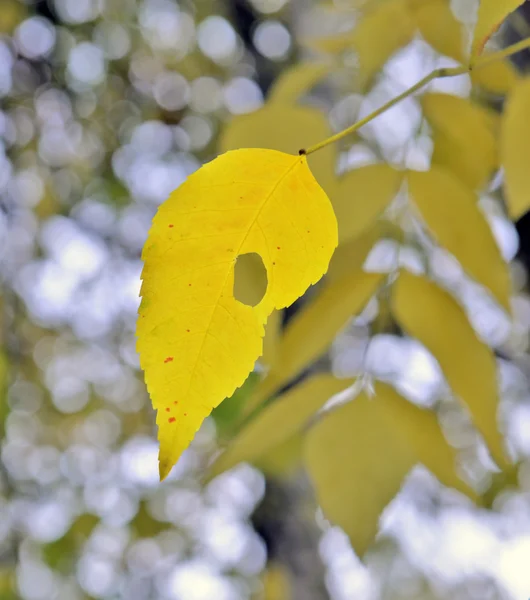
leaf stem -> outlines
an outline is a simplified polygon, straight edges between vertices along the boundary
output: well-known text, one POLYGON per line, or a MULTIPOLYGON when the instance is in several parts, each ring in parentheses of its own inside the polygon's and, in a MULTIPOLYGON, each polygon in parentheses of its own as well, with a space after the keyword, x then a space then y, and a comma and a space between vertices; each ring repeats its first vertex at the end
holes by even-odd
POLYGON ((475 70, 491 63, 511 56, 523 50, 530 48, 530 37, 524 39, 497 52, 481 56, 471 65, 471 69, 475 70))
POLYGON ((350 134, 355 132, 378 116, 382 114, 392 107, 422 88, 431 81, 438 78, 453 76, 467 73, 470 70, 466 67, 457 67, 455 68, 440 68, 434 70, 411 87, 385 104, 351 126, 316 144, 304 150, 300 150, 300 153, 308 155, 324 147, 337 141, 350 134))
POLYGON ((451 68, 439 68, 434 70, 408 89, 368 115, 355 123, 353 125, 306 149, 301 149, 298 153, 308 155, 345 137, 355 132, 392 107, 421 89, 430 82, 436 79, 461 75, 466 74, 483 67, 497 60, 501 60, 530 47, 530 38, 526 38, 500 51, 483 56, 468 65, 451 68))

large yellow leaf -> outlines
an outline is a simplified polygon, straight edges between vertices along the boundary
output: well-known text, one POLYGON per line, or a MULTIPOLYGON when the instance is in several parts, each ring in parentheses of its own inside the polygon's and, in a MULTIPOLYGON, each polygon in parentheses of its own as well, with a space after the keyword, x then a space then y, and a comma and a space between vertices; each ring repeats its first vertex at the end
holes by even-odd
POLYGON ((480 0, 477 23, 474 32, 472 48, 472 55, 475 57, 481 53, 486 43, 491 36, 499 27, 508 15, 524 3, 525 0, 480 0))
MULTIPOLYGON (((220 148, 222 152, 243 148, 265 148, 288 153, 294 153, 330 136, 331 132, 326 119, 319 110, 305 106, 294 106, 278 103, 271 103, 253 113, 236 117, 225 126, 220 137, 220 148)), ((327 191, 335 184, 335 173, 336 151, 334 145, 329 145, 308 157, 309 165, 314 176, 322 187, 327 191)))
POLYGON ((530 170, 529 166, 530 148, 530 77, 521 81, 516 87, 508 99, 502 124, 501 143, 501 160, 505 173, 505 187, 507 206, 512 219, 520 219, 530 208, 530 170))
POLYGON ((432 128, 434 145, 432 163, 447 167, 473 189, 484 188, 498 165, 496 134, 497 120, 493 113, 463 98, 448 94, 438 93, 426 93, 421 100, 425 116, 432 128))
POLYGON ((306 465, 317 492, 317 497, 326 516, 334 523, 342 527, 349 537, 356 553, 361 557, 371 544, 377 532, 380 515, 399 490, 406 475, 417 463, 422 462, 447 485, 451 485, 474 498, 473 492, 457 476, 455 470, 455 452, 447 443, 439 427, 435 414, 411 404, 385 384, 378 383, 375 387, 375 397, 369 397, 364 393, 326 415, 307 434, 305 453, 306 465))
POLYGON ((267 100, 268 103, 296 104, 298 98, 308 91, 329 73, 331 69, 328 64, 320 63, 298 63, 286 70, 279 76, 270 89, 267 100))
POLYGON ((248 412, 300 373, 326 351, 335 337, 346 325, 351 318, 359 314, 385 278, 386 274, 364 272, 358 269, 324 286, 318 296, 295 315, 287 327, 278 347, 276 360, 272 365, 269 373, 257 386, 248 404, 248 412))
POLYGON ((226 397, 242 384, 262 351, 263 325, 271 312, 289 305, 324 274, 337 242, 337 224, 329 200, 311 175, 305 156, 294 156, 275 151, 254 149, 229 152, 204 166, 177 189, 159 209, 143 250, 142 299, 137 330, 140 361, 157 415, 160 445, 160 473, 162 480, 188 445, 205 417, 226 397), (267 269, 268 283, 266 294, 257 306, 251 307, 236 301, 233 296, 234 264, 238 256, 254 252, 260 255, 267 269))
POLYGON ((386 164, 382 163, 362 167, 349 171, 339 179, 336 186, 330 190, 333 205, 339 225, 339 239, 341 243, 358 236, 370 227, 389 205, 396 196, 403 180, 403 173, 386 164))
POLYGON ((468 188, 450 171, 434 165, 428 172, 409 172, 408 177, 409 191, 415 205, 430 231, 441 245, 457 258, 469 275, 488 288, 504 309, 510 312, 510 276, 507 264, 504 260, 487 221, 478 206, 478 199, 475 193, 468 188))
POLYGON ((402 270, 393 288, 392 305, 395 318, 406 333, 422 342, 438 361, 443 372, 455 394, 466 404, 477 427, 483 436, 495 461, 504 469, 508 464, 504 451, 503 440, 497 426, 498 395, 495 358, 491 349, 480 340, 470 324, 464 311, 449 293, 439 287, 435 283, 402 270))
POLYGON ((241 462, 253 462, 303 429, 310 418, 316 412, 334 395, 345 389, 353 383, 351 380, 340 380, 329 374, 320 374, 308 378, 279 397, 271 404, 263 409, 249 424, 244 427, 227 448, 214 463, 211 469, 211 478, 216 476, 241 462))
POLYGON ((452 11, 448 0, 433 0, 429 1, 421 0, 417 5, 415 11, 415 17, 418 28, 424 39, 437 51, 441 54, 452 58, 459 62, 464 62, 465 58, 465 30, 463 24, 457 20, 452 11))

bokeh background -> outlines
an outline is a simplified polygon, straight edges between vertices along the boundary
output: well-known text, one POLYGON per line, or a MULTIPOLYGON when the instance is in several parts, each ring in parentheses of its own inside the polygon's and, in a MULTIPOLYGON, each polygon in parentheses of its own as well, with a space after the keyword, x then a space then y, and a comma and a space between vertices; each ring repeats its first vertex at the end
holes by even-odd
MULTIPOLYGON (((527 293, 528 223, 510 224, 496 202, 499 180, 482 201, 506 260, 511 260, 516 294, 513 324, 464 277, 455 262, 435 248, 429 257, 437 275, 459 289, 481 334, 497 347, 507 436, 522 465, 517 478, 494 489, 490 511, 479 510, 417 469, 384 517, 385 530, 364 564, 354 555, 344 534, 323 519, 303 470, 290 466, 287 474, 272 461, 265 473, 245 464, 203 486, 202 475, 221 438, 229 436, 231 418, 248 396, 256 375, 207 422, 166 482, 158 484, 156 428, 135 349, 135 325, 139 296, 142 247, 157 206, 204 161, 213 159, 224 123, 262 107, 270 85, 287 66, 316 53, 299 42, 309 36, 329 34, 355 22, 357 1, 295 0, 0 0, 0 600, 80 600, 86 598, 136 600, 252 600, 505 599, 530 598, 530 460, 529 332, 530 302, 527 293)), ((367 372, 392 379, 420 403, 447 392, 437 365, 419 344, 400 337, 390 329, 367 340, 379 307, 373 302, 336 342, 329 357, 337 374, 367 372)), ((319 87, 305 101, 321 109, 336 130, 403 90, 435 66, 455 64, 435 54, 418 36, 392 58, 368 93, 355 91, 355 63, 344 60, 342 76, 319 87)), ((426 164, 431 147, 428 134, 416 135, 421 114, 412 98, 374 122, 344 154, 350 165, 381 155, 398 164, 426 164)), ((486 459, 471 430, 447 410, 451 441, 462 448, 462 467, 479 486, 492 480, 486 459)), ((504 45, 529 33, 524 10, 516 14, 497 41, 504 45)), ((433 88, 468 96, 471 85, 466 77, 438 82, 433 88)), ((395 260, 396 243, 383 241, 369 258, 373 265, 395 260)), ((454 0, 452 9, 463 22, 471 21, 477 4, 468 0, 454 0)), ((402 247, 398 259, 413 267, 424 260, 418 247, 402 247)), ((520 55, 516 67, 525 71, 527 56, 520 55)))

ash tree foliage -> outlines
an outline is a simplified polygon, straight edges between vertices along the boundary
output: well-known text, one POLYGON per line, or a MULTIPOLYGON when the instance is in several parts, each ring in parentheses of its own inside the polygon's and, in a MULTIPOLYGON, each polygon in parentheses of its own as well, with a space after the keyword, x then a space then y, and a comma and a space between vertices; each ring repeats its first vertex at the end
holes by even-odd
POLYGON ((193 174, 159 207, 143 251, 144 268, 137 332, 141 366, 158 419, 160 478, 165 479, 210 412, 242 385, 257 361, 263 366, 243 410, 237 433, 211 467, 210 478, 243 461, 255 462, 294 438, 326 518, 345 529, 357 554, 363 555, 377 534, 380 516, 417 462, 425 465, 442 484, 456 489, 481 506, 488 506, 489 488, 477 489, 458 468, 458 451, 447 441, 434 408, 416 405, 386 381, 378 381, 362 372, 351 380, 324 371, 300 377, 322 355, 345 326, 376 297, 384 315, 374 325, 378 333, 397 326, 403 335, 417 339, 436 359, 448 385, 490 454, 495 482, 512 481, 518 461, 506 444, 499 414, 499 391, 495 351, 479 332, 457 288, 434 271, 428 258, 421 264, 406 262, 404 249, 409 246, 452 254, 463 271, 511 319, 512 276, 479 199, 494 189, 510 219, 520 218, 530 207, 530 82, 515 71, 508 57, 530 46, 529 40, 492 52, 488 40, 522 0, 481 0, 474 26, 469 29, 455 17, 448 0, 367 0, 359 4, 359 18, 354 27, 328 36, 301 40, 316 60, 298 62, 276 80, 262 109, 234 118, 221 132, 220 155, 193 174), (417 35, 456 65, 438 68, 376 110, 333 135, 320 108, 300 101, 310 90, 324 83, 339 87, 353 84, 341 71, 345 54, 356 53, 355 89, 369 91, 389 59, 417 35), (421 115, 421 131, 429 130, 432 140, 431 160, 421 166, 380 155, 363 165, 348 163, 348 153, 366 126, 384 117, 387 110, 412 96, 421 115), (392 264, 368 269, 365 259, 383 238, 399 245, 392 264), (437 91, 432 82, 457 77, 470 77, 473 92, 468 98, 437 91), (278 314, 320 281, 292 320, 281 328, 278 314), (494 186, 502 168, 502 187, 494 186))

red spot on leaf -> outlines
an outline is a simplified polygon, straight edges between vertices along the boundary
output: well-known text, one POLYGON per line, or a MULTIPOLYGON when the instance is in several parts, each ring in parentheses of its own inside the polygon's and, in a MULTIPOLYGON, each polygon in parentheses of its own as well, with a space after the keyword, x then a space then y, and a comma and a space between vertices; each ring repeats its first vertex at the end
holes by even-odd
POLYGON ((169 356, 164 360, 164 363, 168 363, 173 361, 175 357, 169 356))
POLYGON ((175 226, 173 224, 169 224, 168 226, 169 228, 173 228, 175 226))
POLYGON ((171 417, 168 419, 168 423, 170 423, 170 424, 175 422, 176 420, 176 418, 175 417, 171 417))
POLYGON ((168 407, 164 410, 166 410, 166 412, 170 412, 170 408, 168 407))

